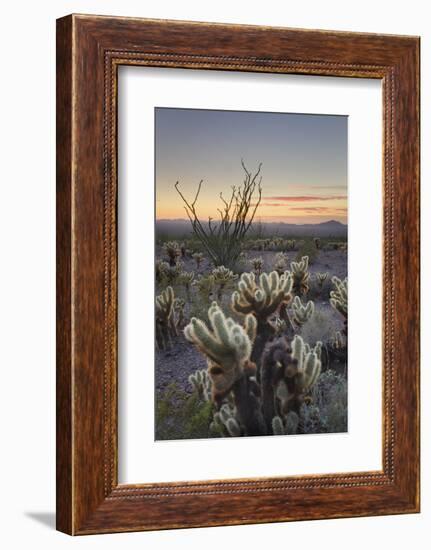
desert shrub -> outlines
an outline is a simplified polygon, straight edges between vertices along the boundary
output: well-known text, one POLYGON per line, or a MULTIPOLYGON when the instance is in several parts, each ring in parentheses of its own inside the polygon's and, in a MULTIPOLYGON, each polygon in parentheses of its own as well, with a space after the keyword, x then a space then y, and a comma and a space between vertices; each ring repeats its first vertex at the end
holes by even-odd
POLYGON ((176 383, 172 383, 163 392, 159 392, 156 402, 156 439, 160 440, 183 439, 194 439, 211 437, 209 426, 213 416, 213 404, 209 401, 202 401, 196 393, 190 394, 185 393, 176 383))
POLYGON ((321 308, 317 308, 314 313, 306 323, 300 328, 300 333, 303 338, 312 345, 318 341, 327 342, 332 338, 334 333, 339 330, 340 324, 332 312, 332 310, 326 310, 321 308))
POLYGON ((311 393, 310 402, 302 404, 300 411, 297 433, 309 434, 324 433, 338 433, 347 431, 347 382, 344 376, 337 374, 332 370, 328 370, 319 376, 318 382, 314 385, 311 393))
POLYGON ((324 421, 328 432, 332 433, 343 432, 347 430, 347 406, 348 402, 347 381, 345 377, 336 373, 332 370, 328 370, 321 374, 317 383, 313 388, 313 403, 319 408, 321 417, 324 421))

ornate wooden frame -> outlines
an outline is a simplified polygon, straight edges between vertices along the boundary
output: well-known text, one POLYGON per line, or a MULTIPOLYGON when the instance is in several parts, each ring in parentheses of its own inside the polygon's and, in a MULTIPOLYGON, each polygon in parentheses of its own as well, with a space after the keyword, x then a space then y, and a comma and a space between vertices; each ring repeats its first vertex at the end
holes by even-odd
POLYGON ((57 21, 57 529, 70 534, 79 534, 388 514, 419 512, 419 38, 414 37, 123 18, 71 15, 57 21), (116 335, 117 331, 116 246, 116 113, 117 67, 124 64, 148 66, 378 78, 382 80, 384 110, 384 302, 383 306, 384 350, 382 471, 288 477, 131 485, 117 484, 117 376, 116 335))

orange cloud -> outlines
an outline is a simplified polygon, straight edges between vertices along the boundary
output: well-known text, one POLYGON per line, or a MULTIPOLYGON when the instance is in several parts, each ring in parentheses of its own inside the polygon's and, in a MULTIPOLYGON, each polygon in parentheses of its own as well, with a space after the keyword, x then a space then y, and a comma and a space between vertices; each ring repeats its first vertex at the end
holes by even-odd
POLYGON ((264 200, 268 200, 288 202, 297 202, 318 201, 341 200, 347 200, 347 195, 338 195, 334 196, 326 195, 304 195, 302 196, 280 196, 264 197, 264 200))

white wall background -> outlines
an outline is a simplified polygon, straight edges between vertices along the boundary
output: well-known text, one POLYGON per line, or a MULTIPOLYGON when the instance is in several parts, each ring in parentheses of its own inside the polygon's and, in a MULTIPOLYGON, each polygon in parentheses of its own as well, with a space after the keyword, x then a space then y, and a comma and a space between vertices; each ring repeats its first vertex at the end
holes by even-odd
MULTIPOLYGON (((431 150, 431 109, 426 99, 431 97, 431 33, 426 2, 419 0, 402 1, 389 0, 348 3, 340 0, 303 0, 299 2, 279 2, 268 0, 264 3, 222 0, 206 3, 195 0, 149 0, 145 3, 134 0, 61 0, 39 3, 16 0, 3 5, 0 37, 2 48, 2 78, 0 90, 1 174, 0 225, 0 350, 1 354, 0 409, 0 466, 1 476, 0 495, 1 541, 4 548, 28 547, 54 549, 70 547, 89 548, 162 548, 184 546, 191 548, 228 548, 240 544, 252 549, 270 544, 288 547, 346 549, 385 546, 394 550, 408 548, 413 541, 419 549, 431 522, 430 429, 431 398, 425 393, 422 410, 423 439, 422 514, 414 515, 191 530, 71 538, 54 531, 55 405, 55 99, 55 19, 71 12, 273 25, 296 27, 422 35, 422 158, 423 324, 423 335, 429 334, 431 329, 430 300, 431 261, 429 256, 431 228, 430 164, 426 152, 431 150)), ((422 386, 427 393, 431 381, 429 348, 423 347, 422 386)))

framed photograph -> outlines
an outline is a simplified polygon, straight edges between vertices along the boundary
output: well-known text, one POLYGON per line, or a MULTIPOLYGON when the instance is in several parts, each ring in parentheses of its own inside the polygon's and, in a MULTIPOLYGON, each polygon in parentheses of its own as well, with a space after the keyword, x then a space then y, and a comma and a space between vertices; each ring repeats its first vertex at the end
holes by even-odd
POLYGON ((419 38, 415 37, 108 17, 72 15, 57 20, 57 528, 70 535, 419 512, 419 38))

